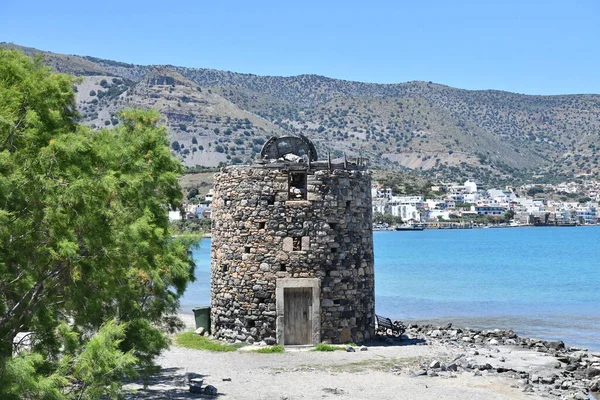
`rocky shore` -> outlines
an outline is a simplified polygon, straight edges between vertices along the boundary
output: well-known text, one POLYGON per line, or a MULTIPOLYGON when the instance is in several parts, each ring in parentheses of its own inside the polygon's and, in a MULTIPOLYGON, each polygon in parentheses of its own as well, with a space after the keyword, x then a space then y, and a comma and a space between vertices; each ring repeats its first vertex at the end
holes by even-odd
MULTIPOLYGON (((435 360, 414 373, 418 375, 438 376, 442 374, 449 375, 457 373, 471 373, 475 375, 492 374, 505 374, 513 378, 518 386, 525 392, 534 393, 543 397, 550 397, 587 400, 592 396, 600 400, 600 353, 593 353, 583 349, 568 347, 561 341, 549 341, 520 337, 511 330, 482 330, 467 328, 456 328, 449 324, 443 326, 408 324, 401 340, 413 340, 417 344, 439 344, 460 352, 450 360, 443 362, 435 360)), ((391 344, 397 341, 389 337, 383 339, 391 344)))

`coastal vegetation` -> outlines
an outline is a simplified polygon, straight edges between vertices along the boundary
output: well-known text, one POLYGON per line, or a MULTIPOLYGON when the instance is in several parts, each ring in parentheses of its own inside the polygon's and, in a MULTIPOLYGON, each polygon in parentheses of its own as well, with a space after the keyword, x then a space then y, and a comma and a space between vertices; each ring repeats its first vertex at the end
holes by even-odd
POLYGON ((192 330, 187 332, 180 333, 175 336, 175 342, 178 346, 196 350, 204 350, 218 352, 229 352, 238 350, 243 345, 237 344, 228 344, 220 341, 214 340, 204 336, 195 334, 192 330))
POLYGON ((266 346, 252 351, 256 353, 264 354, 281 353, 285 352, 285 350, 284 346, 280 345, 275 345, 271 346, 266 346))
POLYGON ((53 72, 38 58, 32 59, 17 51, 0 49, 0 399, 92 399, 118 396, 122 378, 148 374, 153 370, 153 358, 169 345, 166 333, 182 325, 174 315, 188 283, 194 279, 194 267, 190 251, 194 238, 184 235, 173 238, 166 212, 181 203, 181 190, 177 180, 183 171, 180 163, 171 153, 166 129, 158 125, 160 117, 156 112, 131 110, 118 113, 118 124, 112 129, 93 130, 79 123, 73 87, 78 81, 70 76, 53 72))

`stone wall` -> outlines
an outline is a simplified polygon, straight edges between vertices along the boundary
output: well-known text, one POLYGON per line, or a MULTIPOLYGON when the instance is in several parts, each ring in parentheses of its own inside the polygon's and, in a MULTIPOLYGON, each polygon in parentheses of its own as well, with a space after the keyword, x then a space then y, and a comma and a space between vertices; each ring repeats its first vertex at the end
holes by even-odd
POLYGON ((252 342, 261 340, 274 341, 278 338, 276 297, 277 279, 288 278, 316 278, 320 280, 320 331, 319 340, 337 343, 360 342, 373 336, 374 302, 374 277, 371 206, 371 184, 370 173, 362 167, 326 166, 281 163, 277 165, 229 166, 216 175, 214 188, 211 272, 211 301, 212 333, 217 338, 252 342), (304 193, 290 201, 289 174, 306 174, 304 193))

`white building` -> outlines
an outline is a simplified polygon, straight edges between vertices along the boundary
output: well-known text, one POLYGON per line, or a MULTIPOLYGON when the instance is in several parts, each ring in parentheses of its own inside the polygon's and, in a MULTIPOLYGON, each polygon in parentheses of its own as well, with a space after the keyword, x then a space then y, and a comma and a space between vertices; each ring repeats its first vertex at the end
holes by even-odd
POLYGON ((421 217, 420 211, 424 205, 422 196, 392 196, 392 197, 387 204, 385 210, 387 214, 400 217, 403 221, 407 221, 411 220, 420 221, 421 217))

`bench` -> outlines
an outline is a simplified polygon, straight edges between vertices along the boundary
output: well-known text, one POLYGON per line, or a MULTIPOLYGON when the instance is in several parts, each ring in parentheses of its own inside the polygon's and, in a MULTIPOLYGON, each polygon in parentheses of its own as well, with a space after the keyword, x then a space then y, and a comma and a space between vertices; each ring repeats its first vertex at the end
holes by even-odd
POLYGON ((392 322, 390 318, 383 317, 376 314, 376 334, 378 335, 387 336, 391 335, 397 337, 401 336, 404 331, 404 327, 402 325, 399 321, 392 322))

